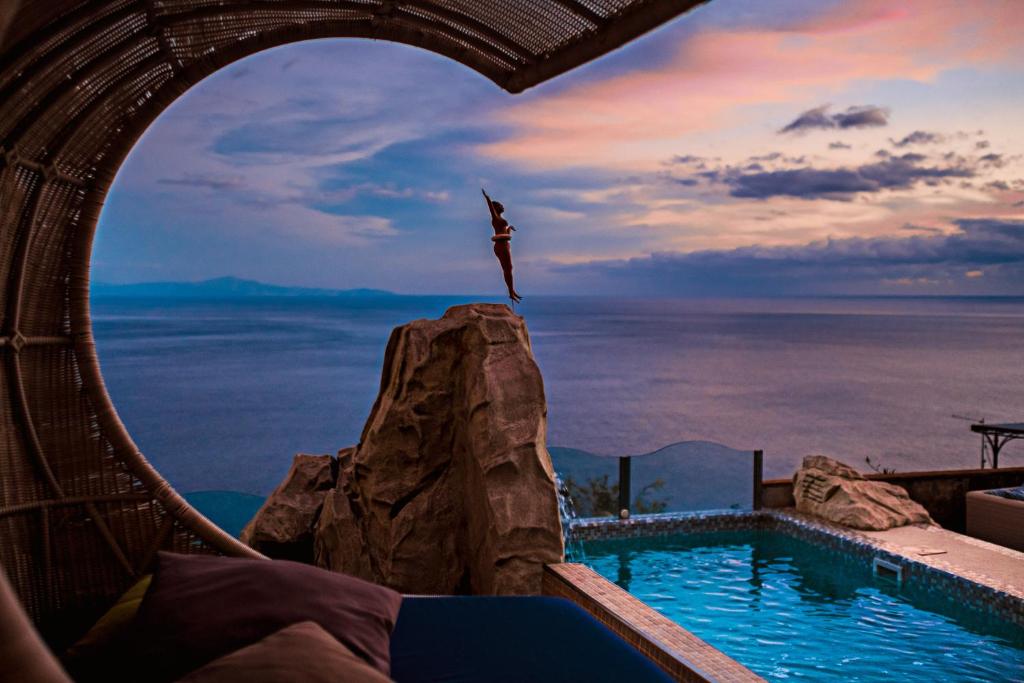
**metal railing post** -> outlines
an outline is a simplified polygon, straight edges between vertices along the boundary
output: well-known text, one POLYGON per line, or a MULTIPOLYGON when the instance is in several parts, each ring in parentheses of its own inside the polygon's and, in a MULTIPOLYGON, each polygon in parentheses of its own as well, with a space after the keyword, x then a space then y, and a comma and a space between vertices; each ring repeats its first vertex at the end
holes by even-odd
POLYGON ((763 506, 763 450, 754 450, 753 455, 753 510, 760 510, 763 506))
POLYGON ((631 468, 631 459, 629 456, 619 457, 619 485, 618 489, 619 497, 619 510, 621 516, 624 509, 627 517, 630 508, 631 468))

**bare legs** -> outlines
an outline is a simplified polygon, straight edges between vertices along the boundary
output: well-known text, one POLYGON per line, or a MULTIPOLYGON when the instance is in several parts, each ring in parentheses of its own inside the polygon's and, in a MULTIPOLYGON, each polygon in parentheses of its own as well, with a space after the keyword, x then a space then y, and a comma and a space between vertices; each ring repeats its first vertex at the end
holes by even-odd
POLYGON ((508 242, 499 242, 494 244, 494 252, 499 261, 502 268, 504 279, 508 289, 508 296, 513 302, 517 302, 521 301, 521 296, 515 291, 512 271, 513 271, 511 252, 508 242))

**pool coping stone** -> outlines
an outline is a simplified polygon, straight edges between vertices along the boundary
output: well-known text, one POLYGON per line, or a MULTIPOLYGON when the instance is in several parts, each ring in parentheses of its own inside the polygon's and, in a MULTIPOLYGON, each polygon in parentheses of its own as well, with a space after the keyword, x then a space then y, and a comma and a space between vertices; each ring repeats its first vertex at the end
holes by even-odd
POLYGON ((764 683, 764 679, 593 570, 581 564, 563 563, 544 566, 543 594, 569 599, 587 611, 599 621, 638 650, 679 683, 764 683))

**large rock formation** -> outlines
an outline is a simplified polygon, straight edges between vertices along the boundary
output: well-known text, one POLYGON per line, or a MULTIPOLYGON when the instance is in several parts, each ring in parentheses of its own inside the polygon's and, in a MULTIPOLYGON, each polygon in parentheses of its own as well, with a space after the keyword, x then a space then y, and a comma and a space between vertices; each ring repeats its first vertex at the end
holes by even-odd
POLYGON ((793 487, 797 510, 811 514, 842 525, 861 530, 883 530, 908 524, 933 523, 927 511, 919 504, 911 499, 904 488, 888 483, 868 480, 848 465, 822 455, 804 457, 801 468, 795 473, 793 487))
POLYGON ((264 554, 275 558, 311 562, 313 558, 313 545, 315 528, 326 496, 334 488, 337 475, 337 463, 330 455, 297 454, 288 473, 285 478, 241 532, 241 540, 264 554))
POLYGON ((408 593, 539 593, 543 564, 562 560, 563 545, 553 468, 545 446, 546 406, 541 375, 532 355, 526 325, 504 305, 478 304, 450 308, 440 320, 419 320, 394 329, 387 346, 379 394, 357 447, 340 459, 338 484, 326 498, 316 532, 317 564, 367 578, 408 593))
POLYGON ((543 564, 562 561, 563 543, 553 468, 545 446, 546 406, 541 375, 533 358, 525 322, 503 305, 476 304, 451 308, 440 320, 420 320, 394 329, 386 350, 380 391, 357 447, 340 450, 336 462, 326 456, 298 456, 289 475, 247 527, 242 539, 268 554, 309 560, 313 551, 318 565, 369 579, 408 593, 433 594, 467 593, 496 594, 540 593, 543 564))

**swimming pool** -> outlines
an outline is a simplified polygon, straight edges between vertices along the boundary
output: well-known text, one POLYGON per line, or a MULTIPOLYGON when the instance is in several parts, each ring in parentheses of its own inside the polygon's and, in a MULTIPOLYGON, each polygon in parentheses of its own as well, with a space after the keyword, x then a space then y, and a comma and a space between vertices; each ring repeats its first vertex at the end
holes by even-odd
POLYGON ((826 548, 777 530, 752 529, 585 541, 586 563, 680 625, 769 680, 850 681, 1024 681, 1024 629, 962 605, 937 593, 873 576, 869 562, 848 561, 826 548))

